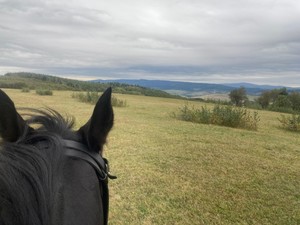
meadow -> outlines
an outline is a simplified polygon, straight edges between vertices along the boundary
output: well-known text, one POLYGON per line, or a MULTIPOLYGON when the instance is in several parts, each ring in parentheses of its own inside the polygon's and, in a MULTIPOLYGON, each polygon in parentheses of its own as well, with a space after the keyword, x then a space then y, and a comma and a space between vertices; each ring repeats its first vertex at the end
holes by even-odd
MULTIPOLYGON (((257 131, 253 131, 180 121, 170 116, 174 112, 186 102, 185 100, 114 94, 120 99, 127 101, 127 107, 115 108, 115 124, 105 148, 105 156, 110 160, 112 173, 119 178, 110 182, 110 225, 128 224, 132 225, 153 224, 270 224, 300 224, 300 134, 291 132, 281 129, 279 120, 280 113, 265 111, 258 111, 260 118, 259 126, 257 131)), ((72 91, 54 91, 52 96, 37 96, 34 91, 23 93, 19 90, 5 89, 6 93, 14 100, 17 107, 30 107, 39 108, 47 106, 65 114, 72 115, 76 118, 76 128, 80 127, 88 119, 92 112, 93 105, 79 102, 71 97, 72 91)), ((206 103, 190 102, 197 107, 201 107, 206 103)))

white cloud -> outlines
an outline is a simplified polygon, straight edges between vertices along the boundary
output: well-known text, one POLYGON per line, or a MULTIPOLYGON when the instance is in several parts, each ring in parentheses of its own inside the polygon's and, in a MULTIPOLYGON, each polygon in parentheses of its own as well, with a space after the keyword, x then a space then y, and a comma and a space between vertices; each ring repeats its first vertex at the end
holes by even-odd
POLYGON ((291 74, 290 79, 298 79, 300 87, 300 22, 300 2, 295 0, 278 1, 272 0, 242 0, 238 1, 232 0, 219 1, 171 0, 157 1, 159 0, 89 1, 82 0, 72 1, 60 0, 55 1, 21 0, 1 0, 0 5, 0 67, 5 68, 9 67, 39 71, 46 73, 54 72, 59 75, 73 74, 92 76, 134 76, 146 76, 150 78, 174 79, 181 80, 215 81, 229 80, 244 81, 253 80, 259 82, 288 82, 287 74, 291 74), (274 79, 270 74, 278 74, 279 78, 274 79), (258 74, 264 78, 259 79, 258 74))

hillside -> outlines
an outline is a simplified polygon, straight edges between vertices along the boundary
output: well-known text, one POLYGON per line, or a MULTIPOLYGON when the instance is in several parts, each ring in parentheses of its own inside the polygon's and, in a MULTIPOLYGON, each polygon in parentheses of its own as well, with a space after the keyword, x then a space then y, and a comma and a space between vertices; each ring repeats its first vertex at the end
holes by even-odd
POLYGON ((157 89, 165 91, 169 93, 183 96, 188 97, 196 97, 208 94, 213 94, 217 93, 224 94, 229 92, 234 88, 223 85, 215 84, 200 83, 182 82, 173 81, 153 80, 146 80, 142 79, 138 80, 120 79, 122 80, 97 80, 93 82, 99 82, 103 83, 108 82, 117 82, 127 84, 143 86, 144 87, 157 89))
POLYGON ((35 89, 42 89, 61 90, 84 91, 95 91, 100 92, 104 91, 107 87, 112 87, 115 93, 140 95, 161 97, 174 98, 181 98, 178 96, 176 96, 163 91, 135 85, 125 84, 113 82, 106 82, 104 83, 100 82, 94 83, 96 82, 81 81, 63 78, 47 75, 31 73, 19 72, 21 73, 8 73, 3 76, 0 76, 0 88, 7 88, 20 89, 24 88, 35 89))
MULTIPOLYGON (((93 82, 99 82, 103 83, 108 82, 117 82, 126 84, 137 85, 145 87, 157 89, 165 91, 169 93, 183 96, 188 97, 196 97, 209 95, 214 94, 228 94, 232 89, 238 88, 242 86, 246 88, 248 95, 252 95, 256 96, 261 94, 264 91, 272 89, 279 88, 279 86, 263 85, 259 85, 247 83, 223 84, 198 83, 186 82, 171 81, 155 80, 149 80, 141 79, 137 80, 123 79, 118 80, 96 80, 93 82)), ((300 91, 300 89, 287 88, 292 91, 300 91)))

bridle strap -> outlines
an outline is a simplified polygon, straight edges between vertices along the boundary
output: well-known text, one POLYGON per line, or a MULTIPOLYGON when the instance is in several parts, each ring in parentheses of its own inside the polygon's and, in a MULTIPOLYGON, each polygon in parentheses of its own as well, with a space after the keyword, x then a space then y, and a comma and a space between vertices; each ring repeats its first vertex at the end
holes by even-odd
POLYGON ((78 142, 69 140, 63 140, 63 144, 66 150, 65 151, 65 155, 74 158, 83 160, 90 164, 95 170, 96 174, 100 181, 100 185, 102 185, 102 190, 103 194, 102 199, 102 204, 104 216, 104 224, 108 224, 108 219, 109 201, 108 178, 112 179, 116 179, 117 177, 110 174, 109 171, 109 167, 108 160, 99 155, 98 153, 89 151, 86 146, 78 142))
POLYGON ((73 141, 69 140, 64 140, 63 142, 64 146, 66 149, 65 155, 75 158, 81 159, 87 162, 95 169, 98 176, 100 180, 106 180, 107 176, 107 167, 106 162, 98 153, 89 151, 88 150, 84 145, 78 142, 73 141))

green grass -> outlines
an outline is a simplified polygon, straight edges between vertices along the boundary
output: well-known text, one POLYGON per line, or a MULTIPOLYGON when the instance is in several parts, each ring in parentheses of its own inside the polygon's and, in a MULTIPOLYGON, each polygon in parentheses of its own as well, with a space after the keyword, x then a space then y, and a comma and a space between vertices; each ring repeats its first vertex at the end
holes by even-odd
MULTIPOLYGON (((112 172, 117 175, 118 179, 110 182, 110 224, 114 225, 169 224, 275 224, 300 224, 300 138, 299 133, 290 132, 280 128, 280 123, 277 118, 281 116, 278 112, 258 111, 261 121, 257 132, 245 130, 186 122, 170 117, 171 113, 175 111, 186 102, 180 100, 128 95, 115 95, 128 102, 129 107, 115 108, 115 126, 109 137, 108 143, 105 149, 105 156, 110 159, 112 172)), ((6 90, 13 99, 18 107, 36 107, 49 106, 63 113, 69 113, 77 117, 77 127, 81 126, 89 117, 93 109, 92 105, 81 103, 71 97, 71 92, 58 91, 52 96, 39 96, 33 93, 22 93, 18 90, 6 90)), ((201 108, 205 103, 192 102, 195 106, 201 108)))

